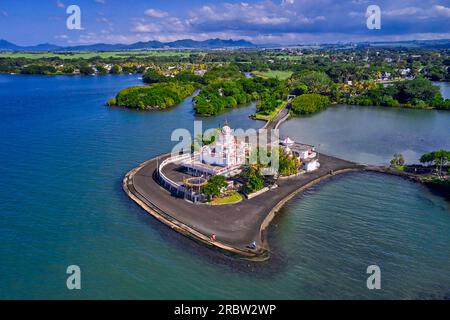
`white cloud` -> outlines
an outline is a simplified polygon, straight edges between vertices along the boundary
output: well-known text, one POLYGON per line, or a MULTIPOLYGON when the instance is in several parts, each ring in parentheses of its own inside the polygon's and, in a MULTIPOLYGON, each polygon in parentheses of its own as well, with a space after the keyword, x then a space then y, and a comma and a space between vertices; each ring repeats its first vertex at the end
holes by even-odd
MULTIPOLYGON (((109 43, 113 42, 130 43, 140 41, 157 40, 166 42, 187 38, 202 40, 211 38, 234 39, 243 39, 258 43, 297 44, 301 43, 334 42, 409 39, 407 27, 415 23, 419 22, 414 30, 418 32, 423 28, 423 34, 415 33, 411 38, 417 37, 417 39, 442 38, 446 30, 443 26, 435 30, 423 27, 433 22, 444 26, 450 15, 450 8, 443 5, 426 4, 413 1, 406 2, 401 5, 390 5, 382 8, 382 13, 392 25, 384 36, 375 36, 354 30, 365 30, 365 23, 362 28, 359 22, 366 22, 364 18, 367 0, 352 0, 345 3, 331 0, 258 0, 249 2, 227 0, 223 2, 211 1, 175 16, 156 8, 148 8, 140 18, 131 18, 128 35, 117 35, 108 25, 108 19, 99 14, 98 22, 103 23, 96 34, 86 34, 77 41, 84 43, 105 42, 109 43)), ((71 36, 68 41, 78 39, 71 36)))
POLYGON ((106 0, 95 0, 95 2, 101 4, 105 4, 106 2, 106 0))
POLYGON ((434 12, 438 14, 446 17, 450 17, 450 8, 440 5, 434 5, 433 8, 434 12))
POLYGON ((186 23, 184 22, 180 19, 176 17, 170 17, 164 24, 165 28, 170 31, 175 32, 182 32, 186 31, 187 27, 186 23))
POLYGON ((197 9, 190 10, 190 14, 189 24, 194 27, 206 24, 214 26, 214 23, 222 23, 221 27, 229 29, 242 27, 248 29, 252 26, 281 26, 292 27, 298 25, 314 23, 318 21, 325 21, 324 15, 314 16, 306 16, 299 11, 285 5, 288 4, 294 4, 294 1, 283 1, 281 6, 277 5, 271 1, 265 1, 251 4, 247 3, 227 3, 220 5, 205 5, 197 9))
POLYGON ((290 19, 285 17, 272 17, 265 16, 261 17, 256 17, 248 21, 251 23, 267 25, 273 25, 284 24, 290 22, 290 19))
POLYGON ((163 18, 169 16, 168 12, 162 11, 163 10, 153 9, 149 9, 145 11, 145 15, 150 16, 148 17, 159 18, 163 18))
POLYGON ((408 7, 396 9, 389 10, 382 12, 383 15, 395 17, 404 16, 408 17, 408 16, 412 17, 413 16, 418 19, 430 19, 435 18, 441 16, 446 17, 450 17, 450 8, 442 5, 435 5, 430 8, 425 9, 417 7, 408 7))
POLYGON ((140 33, 149 33, 160 32, 161 30, 161 26, 155 23, 143 23, 139 22, 137 23, 136 23, 132 30, 133 32, 140 33))
POLYGON ((421 9, 416 7, 406 7, 404 8, 396 9, 384 11, 382 11, 382 15, 391 16, 403 16, 407 15, 408 16, 416 14, 421 11, 421 9))

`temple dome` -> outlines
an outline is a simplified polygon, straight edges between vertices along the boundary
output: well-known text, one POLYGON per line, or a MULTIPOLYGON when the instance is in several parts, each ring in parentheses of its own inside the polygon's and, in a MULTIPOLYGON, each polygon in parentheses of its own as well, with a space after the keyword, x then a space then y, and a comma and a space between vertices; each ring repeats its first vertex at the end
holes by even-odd
POLYGON ((232 133, 232 129, 229 126, 227 122, 227 120, 222 128, 222 133, 225 135, 230 135, 232 133))

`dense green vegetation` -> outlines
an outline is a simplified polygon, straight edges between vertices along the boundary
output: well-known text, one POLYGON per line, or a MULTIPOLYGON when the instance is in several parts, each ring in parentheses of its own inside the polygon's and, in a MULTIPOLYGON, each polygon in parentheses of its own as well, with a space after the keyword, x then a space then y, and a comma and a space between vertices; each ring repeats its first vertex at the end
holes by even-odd
POLYGON ((157 83, 147 86, 137 86, 124 89, 118 93, 114 101, 110 101, 110 103, 115 102, 114 104, 121 107, 125 107, 143 110, 154 109, 165 109, 180 103, 185 98, 193 93, 195 89, 194 85, 190 83, 174 82, 169 82, 167 83, 157 83))
POLYGON ((330 94, 333 86, 333 82, 330 78, 325 72, 317 71, 304 71, 302 72, 293 74, 289 80, 289 84, 290 84, 293 90, 305 90, 309 93, 326 94, 330 94))
POLYGON ((402 154, 398 153, 396 153, 390 161, 390 168, 396 170, 400 171, 404 171, 406 167, 405 164, 405 160, 402 154))
POLYGON ((315 93, 309 94, 304 94, 297 97, 293 100, 291 106, 291 110, 294 114, 299 115, 303 115, 310 114, 321 111, 327 107, 330 103, 329 98, 325 96, 315 93))
POLYGON ((226 187, 227 186, 226 179, 224 176, 218 175, 214 176, 209 179, 207 184, 202 188, 202 192, 208 197, 209 201, 213 198, 219 196, 221 193, 222 189, 226 187))
POLYGON ((53 66, 49 65, 26 65, 21 71, 22 74, 37 74, 48 75, 56 72, 56 70, 53 66))
MULTIPOLYGON (((123 73, 137 72, 142 73, 146 67, 164 70, 169 66, 176 66, 185 69, 186 64, 203 64, 208 65, 208 70, 215 66, 234 64, 242 71, 250 72, 269 77, 278 77, 281 81, 291 73, 301 73, 305 71, 317 71, 326 73, 334 83, 344 83, 348 81, 373 81, 379 79, 382 73, 389 73, 389 80, 398 79, 405 76, 416 77, 421 75, 433 81, 450 81, 450 67, 449 49, 430 48, 379 47, 374 50, 364 45, 358 46, 306 46, 299 48, 254 50, 192 51, 187 50, 155 51, 68 52, 40 52, 36 53, 26 52, 13 53, 9 52, 0 53, 0 72, 9 72, 20 73, 25 66, 33 64, 53 66, 56 70, 55 74, 67 74, 70 69, 79 69, 81 64, 86 63, 92 66, 111 64, 120 66, 123 73), (407 69, 407 75, 402 73, 407 69)), ((210 74, 213 78, 217 78, 214 74, 210 74)))
POLYGON ((370 105, 394 107, 421 108, 420 109, 430 108, 443 109, 450 109, 450 99, 443 99, 438 87, 434 86, 429 80, 422 77, 419 77, 415 79, 397 82, 391 85, 385 86, 379 84, 365 90, 360 95, 356 95, 340 98, 338 102, 360 105, 370 105))
POLYGON ((239 105, 258 100, 266 101, 271 98, 278 99, 282 99, 285 91, 281 82, 276 79, 270 79, 255 78, 251 79, 246 79, 225 81, 213 82, 202 89, 198 96, 194 97, 194 108, 197 113, 204 115, 215 115, 221 112, 227 108, 234 108, 239 105))
POLYGON ((396 153, 393 157, 390 162, 391 166, 402 166, 406 163, 405 162, 404 158, 402 154, 396 153))
POLYGON ((279 174, 282 176, 288 176, 296 174, 299 172, 300 163, 297 157, 293 157, 283 151, 283 148, 279 147, 279 174))
POLYGON ((281 109, 285 107, 286 103, 287 102, 280 99, 277 99, 272 97, 268 97, 257 104, 257 112, 251 116, 253 119, 269 121, 276 117, 276 116, 281 109))
POLYGON ((150 69, 143 74, 143 82, 148 84, 164 82, 171 82, 176 81, 189 82, 201 84, 205 84, 205 80, 203 77, 195 75, 193 72, 188 71, 184 71, 180 72, 175 75, 171 76, 167 76, 163 75, 154 69, 150 69))
POLYGON ((443 167, 449 164, 450 162, 450 151, 446 150, 439 150, 428 153, 427 153, 421 156, 420 161, 422 163, 429 164, 433 164, 436 168, 437 169, 440 176, 442 175, 443 167))
POLYGON ((328 97, 330 103, 349 103, 347 104, 450 110, 450 99, 444 100, 430 81, 450 81, 450 50, 443 48, 414 48, 378 47, 374 50, 364 45, 352 46, 331 46, 306 46, 299 48, 257 50, 183 51, 153 51, 30 53, 0 53, 0 72, 49 75, 70 74, 90 75, 142 73, 143 81, 148 84, 172 82, 179 83, 194 83, 203 90, 195 101, 195 109, 199 114, 214 115, 228 108, 251 101, 258 101, 256 118, 269 119, 276 113, 287 93, 299 96, 306 94, 318 94, 328 97), (267 81, 268 90, 247 88, 251 86, 257 86, 260 80, 267 81), (250 72, 257 77, 249 81, 244 77, 243 72, 250 72))
POLYGON ((314 112, 320 111, 331 102, 352 104, 356 105, 418 108, 422 109, 431 108, 446 110, 450 110, 450 99, 443 99, 438 87, 434 86, 430 80, 420 76, 414 79, 399 81, 388 85, 382 84, 378 84, 372 81, 358 82, 347 84, 338 84, 333 82, 325 73, 316 71, 306 71, 299 74, 295 74, 288 80, 288 84, 293 94, 304 96, 300 99, 294 99, 292 110, 294 114, 308 114, 314 112), (328 97, 329 102, 317 95, 319 94, 323 97, 328 97), (314 96, 305 96, 305 93, 312 94, 317 94, 314 96))
POLYGON ((229 64, 231 65, 221 66, 223 65, 219 66, 213 68, 207 72, 204 76, 205 83, 221 82, 235 80, 239 80, 244 78, 244 76, 241 72, 238 66, 233 64, 229 64))
POLYGON ((243 187, 243 191, 248 194, 250 194, 260 190, 264 188, 265 183, 264 178, 261 174, 259 169, 258 166, 250 166, 243 172, 242 177, 245 182, 243 187))

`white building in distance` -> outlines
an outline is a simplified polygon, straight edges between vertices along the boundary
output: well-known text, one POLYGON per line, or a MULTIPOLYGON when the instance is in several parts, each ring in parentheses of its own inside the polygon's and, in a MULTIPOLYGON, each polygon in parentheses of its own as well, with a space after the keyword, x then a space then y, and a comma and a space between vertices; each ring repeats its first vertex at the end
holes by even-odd
POLYGON ((293 140, 288 137, 281 142, 284 152, 291 155, 297 157, 301 161, 303 165, 303 169, 307 172, 311 172, 317 170, 320 166, 318 158, 318 154, 315 150, 314 146, 303 144, 297 143, 293 140))

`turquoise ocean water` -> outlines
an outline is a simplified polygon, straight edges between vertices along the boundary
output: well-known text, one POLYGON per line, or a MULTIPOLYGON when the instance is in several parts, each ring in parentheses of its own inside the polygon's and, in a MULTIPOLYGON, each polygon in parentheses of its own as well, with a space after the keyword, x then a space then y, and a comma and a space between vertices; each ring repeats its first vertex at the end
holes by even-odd
MULTIPOLYGON (((170 133, 176 128, 192 129, 194 116, 189 99, 169 111, 145 113, 105 107, 104 102, 122 88, 141 83, 137 76, 71 77, 52 77, 0 75, 0 215, 0 298, 101 299, 117 298, 158 299, 238 299, 441 298, 450 296, 450 204, 422 186, 398 178, 366 173, 347 174, 314 187, 288 204, 274 222, 269 234, 273 255, 271 260, 259 264, 237 261, 202 247, 159 224, 125 196, 121 189, 121 179, 127 171, 149 158, 171 149, 170 133), (80 265, 82 272, 82 291, 69 291, 66 287, 66 267, 73 264, 80 265), (374 292, 366 288, 366 267, 371 264, 378 264, 382 271, 382 290, 374 292)), ((370 110, 340 107, 292 125, 298 119, 287 122, 281 131, 312 143, 327 145, 330 129, 347 136, 342 140, 336 138, 326 150, 351 160, 386 162, 393 150, 402 151, 407 137, 427 139, 427 147, 414 143, 407 146, 411 156, 437 146, 450 148, 448 136, 450 115, 431 111, 421 114, 408 110, 399 115, 397 110, 370 110), (379 131, 390 131, 390 142, 377 146, 375 142, 384 136, 362 135, 363 125, 349 131, 359 113, 361 119, 378 123, 379 131), (401 137, 383 125, 394 121, 402 131, 401 137), (366 156, 356 153, 354 160, 351 153, 366 141, 371 146, 364 148, 366 156), (316 134, 306 135, 305 128, 311 121, 316 124, 316 134), (322 118, 328 114, 334 122, 322 118)), ((202 118, 205 127, 215 127, 227 120, 234 127, 258 127, 262 124, 248 119, 255 106, 250 105, 216 117, 202 118)))

